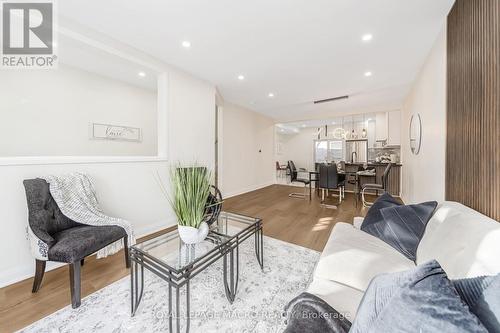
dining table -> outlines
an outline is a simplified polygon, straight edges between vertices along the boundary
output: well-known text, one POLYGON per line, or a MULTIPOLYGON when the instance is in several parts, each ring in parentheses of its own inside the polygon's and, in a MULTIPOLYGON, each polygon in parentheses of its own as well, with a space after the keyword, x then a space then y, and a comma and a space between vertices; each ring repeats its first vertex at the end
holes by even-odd
MULTIPOLYGON (((343 175, 345 178, 352 175, 355 176, 355 187, 354 191, 356 208, 359 201, 359 196, 361 192, 360 179, 362 177, 376 177, 376 173, 370 170, 354 171, 350 171, 340 170, 336 173, 339 175, 343 175)), ((312 201, 312 184, 314 181, 315 186, 319 180, 319 171, 308 171, 309 177, 309 200, 312 201)))

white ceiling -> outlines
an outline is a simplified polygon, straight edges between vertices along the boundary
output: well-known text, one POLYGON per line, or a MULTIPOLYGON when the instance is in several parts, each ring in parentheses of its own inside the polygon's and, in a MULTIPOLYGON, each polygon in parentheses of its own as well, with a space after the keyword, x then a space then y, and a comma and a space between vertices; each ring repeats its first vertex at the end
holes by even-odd
POLYGON ((399 108, 442 27, 454 0, 258 0, 246 1, 224 0, 145 0, 139 1, 121 0, 91 1, 66 0, 58 2, 59 14, 139 49, 216 85, 225 100, 263 113, 280 120, 296 120, 399 108), (340 95, 353 95, 347 100, 315 105, 311 101, 340 95), (361 42, 361 36, 367 33, 373 34, 373 40, 368 43, 361 42), (189 50, 181 46, 182 40, 189 40, 192 45, 189 50), (367 78, 362 74, 370 70, 374 76, 367 78), (245 75, 245 81, 237 80, 239 73, 245 75), (273 99, 267 97, 269 92, 276 93, 273 99))
POLYGON ((157 73, 151 70, 146 69, 142 66, 84 43, 61 34, 58 38, 57 53, 61 64, 75 67, 110 78, 153 91, 157 90, 157 73), (145 76, 138 76, 141 71, 145 76))

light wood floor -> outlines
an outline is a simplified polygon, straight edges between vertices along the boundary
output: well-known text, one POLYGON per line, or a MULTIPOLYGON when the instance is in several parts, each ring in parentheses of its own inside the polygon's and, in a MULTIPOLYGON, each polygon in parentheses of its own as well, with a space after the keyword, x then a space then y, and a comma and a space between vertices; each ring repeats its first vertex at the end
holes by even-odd
MULTIPOLYGON (((318 199, 315 195, 312 201, 287 197, 289 193, 303 191, 298 187, 279 185, 274 185, 265 188, 228 199, 224 204, 224 210, 263 218, 265 235, 319 251, 323 248, 335 223, 340 221, 352 223, 353 216, 365 216, 366 208, 355 207, 353 196, 348 193, 345 201, 335 210, 321 207, 318 199)), ((69 277, 68 267, 65 266, 46 273, 41 288, 38 293, 32 295, 31 290, 33 279, 28 279, 7 287, 0 289, 0 332, 11 332, 22 328, 70 304, 69 277)), ((82 298, 126 276, 129 272, 125 267, 122 251, 105 259, 96 260, 94 256, 87 258, 82 269, 82 298)))

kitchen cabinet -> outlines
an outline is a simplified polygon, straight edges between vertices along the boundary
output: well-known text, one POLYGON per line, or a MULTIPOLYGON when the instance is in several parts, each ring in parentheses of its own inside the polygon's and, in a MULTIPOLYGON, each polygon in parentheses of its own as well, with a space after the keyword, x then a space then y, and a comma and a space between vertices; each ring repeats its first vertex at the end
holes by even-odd
POLYGON ((374 119, 367 121, 367 132, 368 148, 374 148, 376 143, 376 124, 375 119, 374 119))
POLYGON ((387 141, 387 145, 392 146, 396 146, 401 144, 401 115, 400 111, 391 111, 387 113, 388 128, 387 141))
POLYGON ((400 111, 391 111, 389 112, 380 112, 376 114, 376 127, 375 129, 376 141, 386 141, 386 145, 392 146, 396 146, 401 144, 401 119, 400 111))
POLYGON ((376 114, 376 124, 375 133, 376 141, 386 141, 387 139, 388 131, 387 124, 388 126, 387 119, 387 113, 385 112, 380 112, 376 114))

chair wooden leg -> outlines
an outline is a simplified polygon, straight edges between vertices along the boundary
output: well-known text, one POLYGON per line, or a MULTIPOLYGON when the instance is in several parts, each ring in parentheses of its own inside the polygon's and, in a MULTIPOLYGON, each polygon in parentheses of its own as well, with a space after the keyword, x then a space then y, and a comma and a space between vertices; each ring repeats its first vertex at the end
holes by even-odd
POLYGON ((39 289, 44 275, 46 265, 46 261, 36 259, 35 262, 36 267, 35 268, 35 275, 33 284, 32 293, 36 293, 39 289))
POLYGON ((69 270, 70 268, 70 282, 71 298, 72 308, 78 308, 81 303, 81 261, 78 260, 70 265, 69 270))
POLYGON ((124 250, 125 260, 126 268, 130 268, 129 250, 128 243, 128 236, 125 236, 123 240, 124 244, 124 250))

